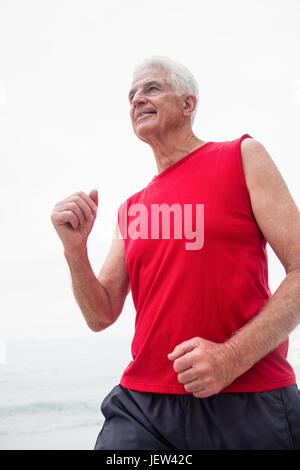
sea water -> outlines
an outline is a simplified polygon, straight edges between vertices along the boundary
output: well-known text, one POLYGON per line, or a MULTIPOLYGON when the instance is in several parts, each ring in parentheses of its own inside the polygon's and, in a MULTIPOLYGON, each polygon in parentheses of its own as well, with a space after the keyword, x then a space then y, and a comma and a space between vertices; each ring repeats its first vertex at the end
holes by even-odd
POLYGON ((0 365, 0 449, 92 449, 104 420, 100 407, 102 401, 114 386, 118 384, 123 370, 130 360, 130 345, 128 338, 113 340, 101 336, 101 332, 97 338, 85 339, 33 340, 11 342, 3 343, 0 365))
MULTIPOLYGON (((0 373, 0 449, 22 449, 26 450, 53 449, 92 450, 104 421, 100 408, 103 399, 119 381, 123 371, 131 359, 130 352, 130 336, 118 337, 101 332, 90 338, 31 341, 1 342, 0 373)), ((296 376, 300 377, 300 335, 298 330, 290 344, 290 361, 296 371, 296 376)))

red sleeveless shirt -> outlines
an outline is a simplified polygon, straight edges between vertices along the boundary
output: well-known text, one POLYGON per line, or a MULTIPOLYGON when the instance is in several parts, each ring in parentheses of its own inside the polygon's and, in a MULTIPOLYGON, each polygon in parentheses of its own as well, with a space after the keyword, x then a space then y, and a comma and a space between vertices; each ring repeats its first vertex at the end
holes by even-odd
MULTIPOLYGON (((125 242, 125 254, 133 301, 136 310, 135 331, 131 348, 132 360, 123 372, 120 382, 123 386, 134 390, 164 393, 188 394, 178 380, 172 364, 167 355, 180 343, 197 336, 216 342, 224 342, 259 312, 271 294, 268 282, 268 266, 266 242, 255 220, 252 210, 241 158, 241 140, 251 135, 245 134, 236 140, 223 142, 208 142, 176 162, 154 177, 144 189, 131 196, 120 206, 118 215, 119 227, 125 242)), ((287 361, 288 339, 227 387, 223 392, 243 392, 262 391, 289 385, 296 382, 294 371, 287 361)))

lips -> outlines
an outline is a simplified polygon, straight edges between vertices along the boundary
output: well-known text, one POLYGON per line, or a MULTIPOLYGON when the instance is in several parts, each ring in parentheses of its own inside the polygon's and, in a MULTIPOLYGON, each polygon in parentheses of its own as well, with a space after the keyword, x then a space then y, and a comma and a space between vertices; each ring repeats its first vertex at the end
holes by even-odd
POLYGON ((156 114, 156 111, 146 111, 140 112, 141 111, 137 112, 136 112, 135 116, 135 120, 137 120, 142 117, 146 115, 152 114, 156 114))

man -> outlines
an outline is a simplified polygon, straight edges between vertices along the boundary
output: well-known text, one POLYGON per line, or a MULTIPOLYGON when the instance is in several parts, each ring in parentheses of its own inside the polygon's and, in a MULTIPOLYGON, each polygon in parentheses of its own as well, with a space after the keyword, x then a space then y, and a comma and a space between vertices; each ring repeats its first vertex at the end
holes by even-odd
POLYGON ((287 361, 288 335, 300 321, 300 221, 299 212, 280 173, 263 145, 247 134, 229 142, 204 142, 193 133, 192 124, 197 104, 197 83, 186 68, 166 58, 158 58, 147 60, 136 70, 129 96, 132 126, 137 137, 152 146, 158 172, 144 189, 131 196, 120 205, 115 237, 98 278, 93 274, 87 255, 87 239, 95 220, 98 202, 96 189, 87 194, 79 192, 57 203, 52 214, 52 221, 63 243, 65 256, 70 268, 75 296, 89 327, 94 331, 101 331, 115 322, 121 313, 126 296, 131 288, 136 314, 135 333, 132 344, 132 360, 122 375, 120 382, 104 399, 101 408, 105 420, 94 449, 300 449, 300 398, 293 369, 287 361), (286 277, 272 296, 268 284, 266 241, 274 249, 286 272, 286 277))

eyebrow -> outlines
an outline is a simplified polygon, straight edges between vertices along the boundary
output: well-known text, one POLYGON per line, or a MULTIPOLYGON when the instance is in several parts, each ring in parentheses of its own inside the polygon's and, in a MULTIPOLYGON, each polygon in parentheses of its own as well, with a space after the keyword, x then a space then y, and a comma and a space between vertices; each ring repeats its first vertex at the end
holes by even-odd
MULTIPOLYGON (((144 84, 143 88, 145 89, 146 88, 152 85, 155 85, 160 86, 162 85, 158 82, 154 80, 150 81, 144 84)), ((129 100, 135 93, 136 91, 136 89, 132 88, 129 92, 128 95, 129 100)))

